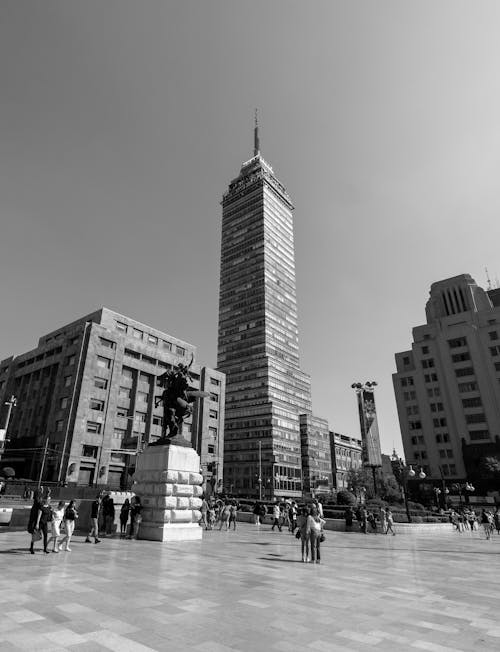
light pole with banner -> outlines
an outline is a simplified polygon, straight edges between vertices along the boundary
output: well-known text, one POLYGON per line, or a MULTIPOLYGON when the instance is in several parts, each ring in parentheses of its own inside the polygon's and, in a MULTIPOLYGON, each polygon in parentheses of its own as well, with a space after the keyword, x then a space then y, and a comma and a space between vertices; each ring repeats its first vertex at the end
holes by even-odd
POLYGON ((382 462, 379 431, 376 410, 374 392, 377 385, 376 381, 368 381, 363 384, 358 382, 351 385, 351 388, 355 390, 357 397, 360 425, 362 445, 362 458, 364 467, 368 467, 372 469, 374 488, 374 493, 376 496, 378 492, 377 481, 377 469, 382 468, 382 462))

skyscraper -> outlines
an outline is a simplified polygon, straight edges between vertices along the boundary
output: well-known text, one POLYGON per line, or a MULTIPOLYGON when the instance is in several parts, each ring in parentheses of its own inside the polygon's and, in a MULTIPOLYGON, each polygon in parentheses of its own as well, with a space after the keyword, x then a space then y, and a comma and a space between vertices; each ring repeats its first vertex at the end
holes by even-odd
POLYGON ((395 354, 397 372, 392 375, 406 460, 420 464, 430 480, 438 483, 449 478, 455 483, 471 479, 475 485, 487 477, 487 469, 483 468, 485 458, 500 458, 500 290, 483 290, 469 274, 462 275, 432 283, 426 309, 426 324, 413 328, 413 342, 410 350, 395 354))
POLYGON ((254 156, 242 165, 239 175, 230 183, 222 201, 223 213, 219 311, 218 370, 226 373, 226 400, 224 477, 226 489, 238 494, 297 496, 301 495, 301 459, 299 414, 311 412, 310 377, 299 368, 299 355, 292 206, 290 196, 260 152, 257 120, 254 132, 254 156))

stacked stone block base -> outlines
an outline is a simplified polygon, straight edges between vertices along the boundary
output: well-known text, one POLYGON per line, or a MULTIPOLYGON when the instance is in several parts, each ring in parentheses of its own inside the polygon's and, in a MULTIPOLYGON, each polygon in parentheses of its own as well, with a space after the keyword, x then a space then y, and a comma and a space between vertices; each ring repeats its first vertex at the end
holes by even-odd
POLYGON ((202 476, 199 472, 200 468, 200 458, 194 449, 169 444, 162 446, 149 446, 137 459, 133 490, 141 499, 143 505, 142 520, 139 530, 139 539, 162 541, 197 540, 202 538, 202 529, 198 524, 201 517, 202 476))

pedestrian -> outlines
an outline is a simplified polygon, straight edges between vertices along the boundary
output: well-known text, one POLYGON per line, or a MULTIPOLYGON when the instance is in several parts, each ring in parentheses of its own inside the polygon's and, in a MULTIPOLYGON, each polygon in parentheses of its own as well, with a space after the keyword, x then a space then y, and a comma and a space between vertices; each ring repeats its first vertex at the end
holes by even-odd
POLYGON ((208 508, 208 504, 206 499, 205 496, 203 496, 200 510, 201 514, 201 523, 205 530, 209 530, 207 518, 208 508))
POLYGON ((483 509, 481 515, 481 522, 485 531, 486 539, 490 539, 492 531, 493 518, 490 512, 483 509))
POLYGON ((369 522, 373 532, 377 534, 377 524, 375 516, 373 512, 369 512, 367 515, 367 521, 369 522))
POLYGON ((380 507, 380 522, 381 532, 386 534, 387 525, 386 512, 384 507, 380 507))
POLYGON ((497 506, 496 508, 493 516, 494 526, 497 532, 497 535, 500 535, 500 516, 499 509, 497 506))
POLYGON ((314 505, 310 508, 310 513, 307 519, 307 529, 310 538, 311 560, 312 563, 320 564, 320 544, 322 536, 322 530, 325 522, 319 515, 316 506, 314 505))
POLYGON ((288 511, 290 526, 289 524, 289 528, 292 534, 293 534, 297 526, 297 514, 298 516, 297 504, 293 500, 288 511))
POLYGON ((387 534, 391 532, 394 537, 396 533, 393 526, 394 522, 393 515, 391 510, 388 506, 386 509, 386 520, 387 524, 385 533, 387 534))
POLYGON ((66 534, 62 539, 59 545, 59 550, 63 550, 63 545, 65 542, 65 546, 64 550, 71 552, 70 544, 72 536, 74 531, 76 519, 78 518, 78 514, 76 508, 74 500, 71 500, 66 508, 64 512, 64 523, 66 534))
POLYGON ((360 528, 363 533, 367 534, 368 517, 368 513, 365 507, 363 505, 360 510, 360 528))
POLYGON ((281 520, 282 528, 285 527, 289 530, 288 506, 288 505, 285 501, 280 504, 280 512, 281 512, 280 516, 281 520))
POLYGON ((131 517, 130 531, 131 533, 128 538, 137 539, 141 522, 142 522, 142 509, 143 507, 139 496, 135 495, 132 499, 131 504, 130 519, 131 517))
POLYGON ((232 522, 233 525, 233 530, 236 530, 236 525, 237 515, 238 505, 236 500, 232 500, 230 506, 229 526, 229 530, 232 522))
POLYGON ((307 507, 302 507, 297 518, 297 532, 296 537, 301 539, 301 547, 302 561, 303 563, 310 562, 310 533, 308 530, 308 521, 309 511, 307 507))
POLYGON ((61 535, 61 525, 63 521, 65 508, 65 502, 60 500, 56 508, 52 508, 51 535, 48 541, 47 545, 53 541, 53 547, 52 552, 57 553, 59 552, 59 538, 61 535))
MULTIPOLYGON (((50 497, 47 492, 39 505, 36 519, 35 530, 38 530, 41 534, 43 538, 43 547, 46 554, 50 552, 47 548, 48 542, 48 527, 52 519, 52 510, 50 506, 50 497)), ((34 554, 33 543, 30 550, 31 554, 34 554)))
POLYGON ((353 513, 352 508, 349 506, 347 506, 344 514, 345 522, 345 529, 346 531, 350 531, 352 530, 353 522, 353 513))
POLYGON ((222 507, 220 514, 220 522, 219 531, 221 530, 223 525, 225 525, 225 530, 228 531, 229 527, 230 510, 230 506, 229 501, 225 501, 224 505, 222 507))
POLYGON ((321 519, 322 518, 323 520, 323 506, 319 499, 315 499, 314 502, 315 505, 318 513, 321 519))
POLYGON ((280 532, 282 531, 281 520, 281 513, 280 506, 278 501, 277 500, 273 506, 273 524, 271 530, 272 528, 273 532, 276 526, 280 532))
POLYGON ((105 524, 105 536, 112 536, 114 531, 115 509, 114 501, 111 495, 108 494, 105 501, 103 503, 103 512, 105 524))
POLYGON ((215 505, 213 499, 211 498, 208 504, 208 529, 211 530, 215 527, 216 519, 215 505))
POLYGON ((120 513, 120 538, 126 537, 127 533, 127 525, 129 517, 130 509, 130 499, 126 498, 121 508, 120 513))
POLYGON ((34 554, 34 543, 41 539, 41 533, 36 529, 36 525, 38 516, 38 512, 42 505, 42 498, 40 493, 38 490, 34 492, 34 498, 29 517, 27 529, 31 536, 31 541, 30 550, 31 554, 34 554))
POLYGON ((85 543, 91 543, 91 537, 94 537, 95 544, 99 543, 100 539, 98 538, 99 532, 99 516, 101 508, 102 500, 101 496, 102 495, 98 494, 93 502, 92 501, 90 515, 91 527, 89 533, 86 538, 85 543))

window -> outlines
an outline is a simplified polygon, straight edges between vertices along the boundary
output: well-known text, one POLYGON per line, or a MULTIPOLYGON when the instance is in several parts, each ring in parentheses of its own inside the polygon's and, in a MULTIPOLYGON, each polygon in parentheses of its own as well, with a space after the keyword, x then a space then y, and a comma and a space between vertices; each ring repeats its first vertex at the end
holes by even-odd
POLYGON ((219 399, 219 397, 218 395, 214 393, 210 393, 210 400, 211 400, 218 403, 219 399))
POLYGON ((440 449, 439 452, 439 457, 442 458, 446 458, 446 451, 444 449, 440 449))
POLYGON ((60 409, 64 409, 67 407, 68 403, 68 397, 64 397, 60 399, 59 407, 60 409))
POLYGON ((118 428, 114 428, 113 437, 122 439, 123 438, 126 436, 126 430, 124 429, 118 428))
POLYGON ((452 362, 455 363, 466 361, 470 360, 470 355, 467 351, 462 353, 454 354, 450 357, 452 357, 452 362))
POLYGON ((98 454, 98 447, 96 446, 84 445, 82 447, 82 457, 92 458, 96 459, 98 454))
POLYGON ((148 383, 149 385, 150 379, 150 375, 143 372, 140 372, 139 376, 139 380, 142 382, 148 383))
POLYGON ((411 442, 414 446, 418 445, 418 440, 417 436, 412 436, 411 438, 411 442))
POLYGON ((162 344, 163 348, 169 351, 173 350, 172 349, 172 343, 168 341, 162 340, 162 344))
POLYGON ((449 340, 448 341, 449 347, 452 348, 458 348, 467 345, 467 341, 465 337, 459 337, 461 338, 457 338, 449 340))
POLYGON ((469 414, 465 415, 465 419, 467 424, 480 423, 484 423, 486 422, 486 418, 484 414, 482 413, 478 413, 476 414, 469 414))
POLYGON ((495 370, 498 372, 500 372, 500 362, 496 362, 495 365, 495 370))
POLYGON ((450 475, 456 475, 456 468, 455 464, 451 464, 450 463, 449 468, 450 475))
POLYGON ((127 324, 117 321, 116 320, 115 325, 116 330, 126 333, 127 331, 127 324))
POLYGON ((498 335, 497 331, 490 331, 488 333, 490 340, 496 340, 498 339, 498 335))
POLYGON ((122 367, 122 377, 126 379, 131 380, 133 379, 133 370, 129 368, 125 367, 122 367))
POLYGON ((211 454, 215 454, 215 446, 209 444, 208 447, 208 453, 211 454))
POLYGON ((59 432, 63 430, 63 428, 64 420, 58 420, 55 422, 56 430, 59 432))
POLYGON ((435 418, 434 417, 433 422, 434 427, 444 427, 447 425, 446 418, 435 418))
POLYGON ((156 336, 149 334, 147 337, 148 343, 155 345, 159 344, 158 343, 158 339, 156 336))
POLYGON ((414 384, 414 382, 413 377, 403 377, 405 378, 401 378, 401 385, 404 387, 409 386, 413 386, 414 384))
POLYGON ((450 440, 449 434, 447 433, 443 433, 443 441, 444 443, 448 443, 450 440))
POLYGON ((76 358, 75 354, 70 356, 66 357, 65 362, 66 366, 70 366, 75 364, 76 358))
POLYGON ((117 407, 116 414, 117 417, 127 417, 128 415, 128 408, 124 407, 117 407))
POLYGON ((146 355, 142 355, 142 360, 147 363, 152 365, 156 365, 156 361, 155 359, 151 357, 146 355))
POLYGON ((87 421, 87 432, 98 434, 102 433, 101 432, 102 424, 95 422, 91 421, 87 421))
POLYGON ((429 359, 425 359, 421 361, 422 367, 425 368, 430 368, 434 367, 434 359, 430 358, 429 359))
POLYGON ((144 334, 143 331, 135 328, 132 328, 132 336, 137 339, 142 340, 144 334))
POLYGON ((147 413, 137 411, 135 414, 135 417, 136 415, 138 421, 145 423, 147 419, 147 413))
POLYGON ((91 410, 102 411, 104 411, 105 402, 102 400, 92 398, 91 397, 89 406, 91 410))
POLYGON ((157 363, 158 367, 162 369, 171 369, 172 367, 173 366, 169 364, 160 360, 158 360, 157 363))
POLYGON ((436 443, 441 443, 442 441, 442 435, 440 434, 436 434, 435 439, 436 443))
POLYGON ((99 389, 103 389, 103 390, 107 389, 108 384, 108 380, 104 378, 99 377, 95 377, 94 380, 94 386, 99 389))
POLYGON ((459 392, 464 392, 477 391, 478 387, 476 382, 468 382, 464 383, 459 383, 458 386, 459 392))
POLYGON ((408 356, 404 356, 403 359, 403 364, 404 366, 408 366, 410 363, 410 358, 408 356))
POLYGON ((116 343, 115 342, 102 337, 99 337, 99 339, 101 346, 112 349, 115 349, 116 345, 116 343))
POLYGON ((453 458, 453 450, 451 449, 447 449, 446 452, 447 457, 449 458, 453 458))
POLYGON ((430 406, 432 412, 442 411, 443 409, 443 404, 440 402, 436 403, 431 403, 430 406))
POLYGON ((137 401, 140 402, 147 403, 149 399, 149 394, 146 392, 138 391, 137 394, 137 401))
POLYGON ((101 368, 104 368, 109 369, 111 365, 111 360, 105 357, 101 356, 97 356, 97 366, 101 368))
POLYGON ((210 409, 209 412, 209 417, 212 418, 217 419, 218 417, 218 411, 214 409, 210 409))
POLYGON ((496 357, 497 356, 500 354, 500 345, 498 346, 490 347, 490 352, 492 357, 496 357))
POLYGON ((477 440, 488 439, 490 438, 490 434, 488 430, 478 430, 474 431, 469 431, 469 436, 471 440, 472 441, 477 440))
POLYGON ((417 421, 409 421, 409 429, 412 430, 417 430, 421 429, 421 421, 419 420, 417 421))
POLYGON ((68 387, 71 385, 72 381, 72 377, 71 375, 64 377, 64 387, 68 387))
POLYGON ((118 396, 121 398, 126 399, 130 399, 131 391, 131 389, 126 387, 121 386, 119 387, 118 396))
POLYGON ((163 418, 160 416, 158 416, 154 415, 152 420, 153 424, 153 425, 162 426, 163 424, 163 418))
POLYGON ((462 399, 462 404, 464 408, 482 407, 482 402, 480 397, 472 397, 474 398, 470 398, 462 399))
POLYGON ((217 438, 217 428, 213 427, 209 427, 208 432, 209 430, 209 435, 214 438, 217 438))
POLYGON ((449 474, 449 468, 447 464, 443 464, 441 467, 441 469, 443 473, 444 476, 448 476, 449 474))
POLYGON ((210 377, 210 384, 216 386, 220 386, 220 380, 215 378, 210 377))
POLYGON ((125 356, 130 357, 134 359, 140 359, 140 353, 137 352, 133 350, 126 348, 125 347, 124 354, 125 356))
POLYGON ((184 356, 186 352, 185 348, 182 347, 177 345, 176 348, 176 354, 180 356, 184 356))
POLYGON ((463 367, 465 368, 461 368, 455 369, 455 375, 458 377, 462 377, 467 376, 474 375, 474 371, 473 367, 463 367))

